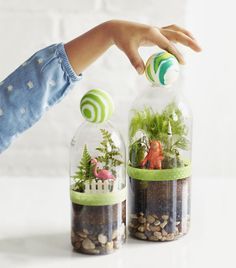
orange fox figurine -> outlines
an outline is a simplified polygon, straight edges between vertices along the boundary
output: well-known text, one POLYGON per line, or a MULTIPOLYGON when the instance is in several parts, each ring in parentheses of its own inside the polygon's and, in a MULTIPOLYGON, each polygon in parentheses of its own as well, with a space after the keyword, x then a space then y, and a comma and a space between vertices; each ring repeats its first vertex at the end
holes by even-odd
POLYGON ((140 164, 142 168, 146 165, 149 166, 146 168, 151 169, 161 169, 162 167, 162 160, 164 159, 163 155, 162 148, 160 141, 155 141, 155 140, 150 142, 150 148, 148 152, 148 153, 145 158, 140 164))

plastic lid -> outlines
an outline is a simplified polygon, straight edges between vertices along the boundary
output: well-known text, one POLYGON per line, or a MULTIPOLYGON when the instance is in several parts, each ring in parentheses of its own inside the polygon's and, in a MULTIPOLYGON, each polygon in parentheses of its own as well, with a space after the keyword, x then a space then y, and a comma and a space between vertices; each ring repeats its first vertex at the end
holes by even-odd
POLYGON ((90 90, 85 94, 81 100, 80 105, 80 109, 83 116, 87 121, 94 123, 102 123, 106 121, 110 118, 114 111, 114 104, 112 99, 110 95, 106 92, 100 89, 94 89, 90 90))
POLYGON ((152 55, 148 60, 146 64, 145 73, 147 78, 153 85, 158 86, 170 86, 178 79, 179 73, 179 64, 175 56, 165 51, 163 51, 152 55))

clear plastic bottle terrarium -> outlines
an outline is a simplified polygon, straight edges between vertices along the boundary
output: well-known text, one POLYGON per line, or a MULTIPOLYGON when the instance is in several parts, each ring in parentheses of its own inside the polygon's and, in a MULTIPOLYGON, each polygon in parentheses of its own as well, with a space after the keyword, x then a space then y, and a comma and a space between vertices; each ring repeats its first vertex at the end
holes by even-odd
POLYGON ((124 243, 126 236, 125 232, 126 220, 126 189, 125 148, 121 136, 108 120, 113 110, 113 105, 110 96, 104 91, 95 89, 90 91, 85 94, 81 101, 81 110, 82 114, 87 121, 80 126, 72 140, 71 147, 71 154, 70 173, 71 181, 70 192, 72 204, 72 229, 71 236, 72 244, 75 250, 82 253, 99 255, 100 254, 108 254, 119 248, 124 243))
POLYGON ((188 232, 190 217, 190 187, 191 165, 191 114, 178 89, 171 84, 177 79, 179 71, 179 66, 175 57, 167 52, 161 52, 151 56, 146 65, 146 76, 152 85, 145 90, 145 94, 135 100, 133 107, 130 113, 129 132, 129 160, 128 171, 130 186, 130 194, 129 231, 132 237, 144 240, 157 241, 169 241, 174 240, 188 232))

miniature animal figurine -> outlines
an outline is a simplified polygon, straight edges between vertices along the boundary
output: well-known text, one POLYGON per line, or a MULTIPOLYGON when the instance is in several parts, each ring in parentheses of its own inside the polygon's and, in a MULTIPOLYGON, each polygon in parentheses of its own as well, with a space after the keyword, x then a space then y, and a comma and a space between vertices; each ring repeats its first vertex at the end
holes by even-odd
POLYGON ((97 165, 98 167, 98 163, 97 158, 96 160, 95 158, 91 160, 91 164, 94 164, 93 172, 94 176, 98 179, 105 180, 110 180, 108 179, 115 180, 115 178, 111 172, 109 170, 103 169, 98 170, 97 165))
POLYGON ((150 147, 148 152, 146 156, 143 161, 141 161, 140 165, 142 168, 146 166, 149 169, 162 169, 162 160, 164 159, 163 155, 162 148, 160 141, 155 141, 155 140, 150 142, 150 147))

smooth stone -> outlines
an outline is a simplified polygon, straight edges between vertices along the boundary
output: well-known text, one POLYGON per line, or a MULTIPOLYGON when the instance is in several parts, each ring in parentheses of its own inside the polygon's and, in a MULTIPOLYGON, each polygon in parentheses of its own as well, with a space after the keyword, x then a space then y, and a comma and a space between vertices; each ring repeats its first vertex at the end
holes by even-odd
POLYGON ((165 221, 167 221, 169 218, 169 216, 167 215, 162 215, 162 219, 165 221))
POLYGON ((162 223, 158 220, 157 219, 154 223, 155 226, 157 226, 161 224, 162 223))
POLYGON ((87 250, 90 250, 95 249, 95 245, 90 239, 86 238, 87 239, 83 240, 82 245, 83 248, 87 250))
POLYGON ((87 235, 89 235, 89 231, 87 229, 83 229, 83 233, 87 235))
POLYGON ((153 235, 159 239, 161 239, 162 235, 162 233, 160 232, 154 232, 153 235))
POLYGON ((142 225, 138 227, 138 231, 140 232, 144 232, 145 231, 145 227, 146 226, 142 225))
POLYGON ((168 234, 163 228, 162 232, 162 236, 167 236, 168 234))
POLYGON ((155 222, 155 218, 153 216, 149 215, 147 217, 147 222, 151 223, 151 224, 155 222))
POLYGON ((136 231, 135 236, 140 239, 145 240, 147 239, 147 237, 144 233, 138 232, 137 233, 136 231))
POLYGON ((92 250, 87 250, 87 253, 94 254, 100 254, 100 250, 96 249, 90 249, 92 250))
POLYGON ((161 230, 161 227, 159 226, 154 226, 152 225, 149 227, 152 232, 159 231, 161 230))
POLYGON ((106 250, 109 251, 111 251, 113 248, 113 241, 109 241, 111 242, 107 242, 106 246, 106 250))
POLYGON ((148 239, 152 241, 156 241, 160 240, 160 238, 155 236, 150 236, 148 239))
POLYGON ((174 240, 175 236, 174 233, 169 233, 166 237, 167 240, 169 241, 174 240))
POLYGON ((146 218, 145 218, 142 216, 141 215, 138 219, 139 222, 141 223, 145 223, 146 222, 146 218))
POLYGON ((85 233, 80 231, 81 232, 76 233, 82 238, 87 238, 87 234, 85 233))
POLYGON ((102 244, 106 244, 107 240, 107 236, 103 234, 99 234, 98 237, 98 241, 102 244))
POLYGON ((150 223, 147 223, 146 225, 146 229, 147 231, 151 231, 150 227, 150 223))
POLYGON ((79 241, 77 241, 74 245, 75 248, 78 249, 81 247, 81 242, 79 241))
POLYGON ((167 225, 168 222, 165 220, 164 222, 160 224, 160 227, 163 228, 167 225))

